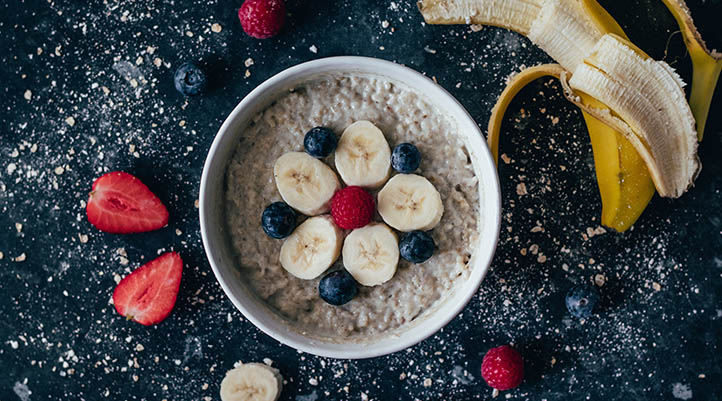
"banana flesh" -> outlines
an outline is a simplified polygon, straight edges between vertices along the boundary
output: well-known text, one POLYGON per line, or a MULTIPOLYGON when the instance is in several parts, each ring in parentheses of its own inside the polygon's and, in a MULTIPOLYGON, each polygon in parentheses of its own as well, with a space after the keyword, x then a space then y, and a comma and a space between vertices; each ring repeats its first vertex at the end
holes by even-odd
POLYGON ((298 278, 308 280, 316 278, 328 269, 339 257, 343 241, 343 234, 340 228, 336 226, 331 217, 326 215, 309 218, 296 228, 290 236, 285 239, 281 247, 279 260, 283 268, 291 274, 298 278))
POLYGON ((429 180, 424 177, 413 174, 398 174, 389 180, 377 195, 378 203, 378 211, 384 222, 396 229, 403 232, 418 230, 428 231, 434 228, 440 221, 444 211, 442 200, 438 191, 429 180))
POLYGON ((705 126, 715 88, 722 69, 722 53, 708 48, 693 22, 690 11, 683 0, 662 0, 665 5, 674 16, 679 26, 692 61, 693 69, 692 86, 689 99, 689 104, 697 124, 698 141, 702 140, 705 126))
POLYGON ((545 0, 537 19, 533 23, 528 36, 531 41, 547 53, 565 69, 572 70, 581 63, 589 51, 601 37, 603 33, 587 16, 580 3, 575 0, 545 0))
POLYGON ((342 252, 344 267, 354 278, 360 284, 366 286, 374 286, 382 284, 391 279, 396 271, 399 259, 398 237, 385 223, 373 223, 364 227, 353 230, 345 239, 342 252))
POLYGON ((608 33, 600 39, 584 62, 576 67, 568 83, 574 91, 580 91, 596 99, 611 109, 630 128, 619 131, 625 134, 647 165, 653 181, 660 196, 678 198, 691 186, 701 167, 697 155, 697 144, 694 118, 686 102, 681 81, 666 63, 643 57, 623 39, 608 33))
POLYGON ((421 0, 417 4, 426 22, 430 24, 478 24, 499 26, 527 35, 540 10, 542 0, 421 0))
POLYGON ((220 386, 220 393, 221 401, 275 401, 279 398, 282 388, 283 380, 278 370, 264 364, 258 363, 250 363, 244 364, 240 363, 233 369, 227 372, 220 386))
MULTIPOLYGON (((602 203, 602 224, 621 232, 629 228, 639 217, 654 194, 655 189, 643 160, 621 133, 584 111, 583 115, 588 129, 594 156, 596 176, 602 203)), ((559 79, 565 71, 559 64, 544 64, 523 70, 510 79, 494 107, 489 121, 487 140, 494 159, 498 161, 498 153, 500 130, 504 114, 511 101, 522 88, 532 81, 545 76, 551 76, 559 79)), ((586 102, 600 108, 607 108, 587 95, 586 102)))

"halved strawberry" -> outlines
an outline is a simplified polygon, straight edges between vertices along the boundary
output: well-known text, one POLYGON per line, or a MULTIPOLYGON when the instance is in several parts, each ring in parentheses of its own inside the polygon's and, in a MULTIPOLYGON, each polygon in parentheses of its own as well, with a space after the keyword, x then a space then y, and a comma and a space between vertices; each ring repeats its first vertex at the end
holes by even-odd
POLYGON ((143 265, 121 280, 115 289, 113 295, 113 302, 118 313, 143 325, 151 325, 161 322, 170 314, 174 306, 179 288, 182 274, 183 262, 179 254, 175 252, 169 252, 143 265))
POLYGON ((155 230, 167 226, 169 214, 166 208, 157 196, 150 191, 139 179, 130 174, 118 171, 105 174, 94 182, 86 208, 86 213, 90 223, 102 231, 119 234, 145 232, 155 230))

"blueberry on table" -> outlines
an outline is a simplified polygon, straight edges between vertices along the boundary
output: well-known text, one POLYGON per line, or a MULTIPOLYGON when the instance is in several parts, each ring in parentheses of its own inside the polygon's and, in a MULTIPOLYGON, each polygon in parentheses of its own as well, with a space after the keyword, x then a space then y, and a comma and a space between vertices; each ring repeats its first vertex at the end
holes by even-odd
POLYGON ((355 297, 358 291, 358 287, 356 282, 352 276, 345 270, 340 270, 329 273, 320 280, 319 285, 319 295, 324 301, 332 305, 339 306, 347 303, 355 297))
POLYGON ((433 255, 435 248, 435 244, 433 238, 425 232, 421 231, 411 231, 403 236, 399 244, 400 255, 409 262, 416 263, 421 263, 429 259, 433 255))
POLYGON ((406 174, 414 172, 419 167, 421 159, 421 155, 417 147, 410 143, 401 143, 394 148, 391 157, 391 165, 397 172, 406 174))
POLYGON ((584 318, 588 317, 592 314, 594 309, 599 302, 600 296, 597 288, 591 285, 576 285, 569 290, 566 296, 566 307, 573 316, 580 318, 584 318))
POLYGON ((338 143, 338 140, 334 132, 327 128, 323 127, 315 127, 306 133, 304 139, 304 147, 307 153, 312 156, 318 158, 325 158, 335 151, 338 143))
POLYGON ((197 95, 205 90, 206 84, 206 76, 203 70, 195 62, 186 62, 177 69, 174 76, 174 81, 176 89, 182 94, 186 96, 190 96, 197 95))
POLYGON ((281 239, 290 235, 294 230, 296 226, 296 222, 297 214, 290 206, 283 202, 275 202, 266 207, 262 214, 261 222, 264 232, 270 237, 276 239, 281 239))

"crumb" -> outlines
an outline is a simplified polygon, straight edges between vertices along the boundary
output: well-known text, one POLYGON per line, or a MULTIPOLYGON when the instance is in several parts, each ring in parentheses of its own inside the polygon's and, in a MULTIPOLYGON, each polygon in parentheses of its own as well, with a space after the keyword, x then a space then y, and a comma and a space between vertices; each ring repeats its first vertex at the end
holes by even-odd
POLYGON ((26 90, 24 93, 24 98, 27 100, 31 100, 32 98, 32 91, 30 90, 26 90))
POLYGON ((71 127, 75 125, 75 119, 71 116, 70 116, 66 118, 65 121, 71 127))
POLYGON ((23 227, 22 223, 15 223, 15 227, 17 232, 19 233, 21 232, 23 227))
POLYGON ((15 258, 14 259, 15 262, 24 262, 26 259, 26 255, 25 253, 21 253, 20 255, 15 258))
POLYGON ((381 27, 385 29, 389 27, 389 22, 386 20, 385 20, 381 22, 381 27))
POLYGON ((314 45, 313 45, 309 47, 309 51, 310 51, 315 54, 318 52, 318 48, 314 45))
POLYGON ((218 33, 222 31, 222 26, 220 24, 216 23, 214 23, 213 25, 212 23, 211 29, 213 32, 218 33))
POLYGON ((63 166, 59 166, 54 169, 54 173, 57 175, 61 175, 63 174, 65 170, 63 166))
POLYGON ((525 195, 528 193, 527 190, 525 183, 519 183, 516 188, 516 193, 521 196, 521 195, 525 195))
POLYGON ((247 67, 247 68, 253 65, 254 65, 254 60, 251 58, 247 58, 244 62, 245 67, 247 67))
POLYGON ((474 32, 478 32, 482 30, 483 29, 483 25, 479 24, 471 24, 470 27, 471 31, 474 32))
POLYGON ((604 285, 606 281, 606 277, 605 276, 601 274, 597 274, 596 276, 595 274, 594 280, 595 284, 600 287, 604 285))
POLYGON ((432 383, 432 380, 430 378, 426 378, 423 382, 423 386, 426 387, 431 387, 432 383))
POLYGON ((652 284, 652 288, 656 291, 660 291, 661 289, 661 285, 657 282, 653 282, 652 284))
POLYGON ((500 156, 502 160, 503 160, 505 164, 509 164, 511 161, 511 160, 505 153, 500 156))
POLYGON ((83 243, 87 243, 88 241, 88 235, 82 234, 78 234, 80 242, 83 243))

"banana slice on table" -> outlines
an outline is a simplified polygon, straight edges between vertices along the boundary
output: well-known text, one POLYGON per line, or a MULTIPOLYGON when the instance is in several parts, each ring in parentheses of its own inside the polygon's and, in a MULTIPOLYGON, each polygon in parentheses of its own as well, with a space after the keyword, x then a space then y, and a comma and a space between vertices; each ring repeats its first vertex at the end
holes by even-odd
POLYGON ((352 124, 345 129, 339 141, 335 154, 335 166, 345 184, 349 186, 359 186, 369 188, 376 188, 384 184, 391 173, 390 147, 381 130, 369 121, 362 120, 352 124))
POLYGON ((365 286, 373 286, 381 284, 391 279, 395 273, 398 264, 399 256, 398 239, 396 235, 385 223, 373 223, 362 228, 353 230, 345 239, 342 253, 344 266, 357 282, 365 286))
POLYGON ((343 232, 335 225, 330 216, 325 215, 309 218, 296 228, 292 234, 284 240, 280 252, 280 262, 283 268, 291 274, 301 279, 314 279, 328 269, 339 257, 343 241, 343 232))
POLYGON ((398 174, 389 180, 378 194, 378 212, 386 223, 397 230, 405 232, 416 230, 429 231, 438 224, 443 214, 444 209, 440 194, 433 185, 424 177, 412 174, 398 174))
POLYGON ((303 152, 289 152, 278 158, 274 166, 274 178, 281 197, 293 208, 306 215, 312 216, 324 213, 329 209, 328 203, 333 195, 340 187, 339 181, 333 170, 321 161, 303 152))
POLYGON ((250 363, 246 364, 242 364, 227 372, 221 383, 220 390, 220 396, 222 401, 275 401, 279 398, 282 388, 282 377, 277 369, 271 367, 260 363, 250 363))

